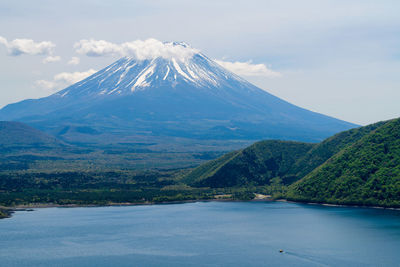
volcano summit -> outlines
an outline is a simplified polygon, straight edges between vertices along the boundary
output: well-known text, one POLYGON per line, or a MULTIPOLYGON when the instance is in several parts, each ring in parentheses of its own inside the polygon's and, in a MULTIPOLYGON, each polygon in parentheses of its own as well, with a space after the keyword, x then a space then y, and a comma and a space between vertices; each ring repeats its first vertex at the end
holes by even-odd
POLYGON ((306 141, 319 141, 337 132, 351 128, 356 125, 300 108, 274 96, 227 70, 200 52, 183 43, 163 43, 157 53, 147 53, 145 47, 141 50, 136 50, 133 55, 125 56, 91 76, 52 95, 39 99, 32 99, 9 105, 0 110, 0 120, 14 120, 24 122, 69 141, 78 141, 84 137, 106 135, 114 140, 134 138, 139 136, 154 137, 164 137, 215 140, 241 140, 280 139, 306 141))

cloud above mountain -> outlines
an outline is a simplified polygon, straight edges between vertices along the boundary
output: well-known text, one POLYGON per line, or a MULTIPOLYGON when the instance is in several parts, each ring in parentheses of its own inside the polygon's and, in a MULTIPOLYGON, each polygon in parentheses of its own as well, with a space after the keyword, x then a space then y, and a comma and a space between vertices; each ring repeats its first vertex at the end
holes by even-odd
POLYGON ((270 69, 264 64, 254 64, 250 61, 244 62, 233 62, 218 60, 213 60, 223 67, 240 76, 253 76, 274 77, 278 77, 282 76, 282 74, 276 71, 274 71, 270 69))
MULTIPOLYGON (((91 57, 114 56, 126 56, 141 60, 153 59, 159 57, 170 59, 174 58, 183 61, 187 60, 193 57, 194 54, 201 52, 197 49, 195 49, 184 43, 172 42, 162 42, 153 38, 145 40, 137 40, 129 42, 125 42, 120 44, 109 42, 104 40, 84 39, 79 41, 74 44, 74 48, 76 53, 85 55, 91 57)), ((219 64, 225 68, 241 76, 252 76, 275 77, 281 76, 281 74, 268 68, 265 64, 254 64, 250 61, 244 62, 233 62, 218 60, 214 60, 219 64)))
POLYGON ((54 81, 58 82, 62 82, 68 84, 72 84, 84 79, 93 74, 97 72, 97 71, 93 69, 89 69, 88 71, 82 72, 63 72, 55 75, 54 77, 54 81))
POLYGON ((146 40, 137 40, 129 42, 126 42, 119 44, 114 43, 103 40, 85 39, 79 41, 74 44, 75 51, 78 53, 93 57, 106 56, 127 56, 132 57, 138 60, 155 59, 153 58, 161 57, 166 59, 170 59, 174 58, 183 61, 192 58, 194 54, 199 53, 199 50, 193 48, 184 43, 164 42, 151 38, 146 40))
POLYGON ((54 90, 60 89, 80 81, 84 79, 97 72, 97 71, 93 69, 89 69, 89 70, 82 72, 64 72, 57 74, 53 76, 53 80, 37 80, 35 83, 36 87, 43 89, 48 92, 54 92, 54 90))

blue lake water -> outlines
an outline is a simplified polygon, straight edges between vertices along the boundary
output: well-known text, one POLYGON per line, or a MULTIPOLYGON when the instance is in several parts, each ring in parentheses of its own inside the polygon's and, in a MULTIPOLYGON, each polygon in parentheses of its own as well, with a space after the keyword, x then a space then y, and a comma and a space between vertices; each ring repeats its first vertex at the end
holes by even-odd
POLYGON ((77 208, 51 208, 37 209, 32 212, 16 212, 11 219, 0 220, 0 266, 201 266, 400 266, 400 212, 388 210, 318 206, 276 202, 200 202, 196 203, 145 206, 77 208))

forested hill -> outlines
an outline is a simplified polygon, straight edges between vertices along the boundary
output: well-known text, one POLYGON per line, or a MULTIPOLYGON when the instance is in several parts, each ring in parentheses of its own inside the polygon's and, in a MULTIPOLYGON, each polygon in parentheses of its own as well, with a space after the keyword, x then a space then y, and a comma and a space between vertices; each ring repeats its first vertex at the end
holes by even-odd
POLYGON ((339 133, 317 144, 272 140, 258 142, 244 149, 226 154, 219 158, 206 163, 195 169, 186 176, 183 181, 194 186, 217 187, 254 185, 268 185, 273 178, 277 178, 283 184, 288 185, 300 179, 334 155, 347 146, 357 141, 385 123, 380 122, 369 126, 352 129, 344 132, 339 133))
POLYGON ((286 176, 295 162, 316 145, 314 144, 286 141, 269 140, 258 142, 245 149, 229 153, 217 159, 204 164, 194 170, 185 177, 184 182, 194 186, 219 187, 246 186, 247 185, 262 185, 269 184, 271 180, 276 177, 285 177, 288 183, 292 179, 286 176))
POLYGON ((258 186, 276 184, 289 185, 288 190, 285 195, 288 199, 297 201, 386 206, 400 206, 400 119, 395 119, 366 126, 339 133, 318 144, 276 141, 264 141, 256 143, 245 149, 229 153, 217 159, 204 164, 187 174, 182 181, 196 187, 213 187, 211 188, 258 186))
POLYGON ((400 119, 396 119, 387 122, 382 125, 350 146, 342 150, 301 180, 291 186, 287 196, 290 200, 348 204, 388 206, 400 206, 400 119))
POLYGON ((291 167, 290 172, 293 175, 299 178, 302 178, 341 150, 359 140, 366 135, 370 133, 384 124, 386 122, 380 122, 363 127, 355 128, 350 130, 341 132, 333 136, 326 139, 312 148, 307 154, 302 157, 291 167))

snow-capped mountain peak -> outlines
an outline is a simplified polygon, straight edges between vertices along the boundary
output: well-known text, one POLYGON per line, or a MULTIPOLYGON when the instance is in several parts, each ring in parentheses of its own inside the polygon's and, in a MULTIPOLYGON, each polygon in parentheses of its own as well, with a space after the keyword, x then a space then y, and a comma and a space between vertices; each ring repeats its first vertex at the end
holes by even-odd
MULTIPOLYGON (((309 141, 318 141, 336 132, 356 126, 300 108, 278 98, 240 78, 204 55, 184 43, 162 43, 156 40, 147 40, 122 44, 114 49, 116 53, 124 56, 112 64, 83 80, 59 92, 48 97, 11 104, 0 110, 0 119, 21 121, 35 124, 49 132, 75 142, 92 142, 93 135, 77 130, 81 126, 92 128, 99 133, 98 140, 106 142, 123 142, 140 139, 158 143, 165 137, 197 139, 216 140, 256 140, 270 138, 309 141)), ((86 53, 97 50, 89 40, 79 44, 79 49, 86 53)))
POLYGON ((146 59, 139 59, 135 56, 124 57, 115 62, 102 70, 83 80, 55 94, 60 97, 85 94, 106 96, 107 95, 122 95, 131 94, 137 91, 146 90, 156 87, 165 87, 174 88, 178 85, 189 85, 201 88, 228 88, 244 82, 248 84, 245 80, 225 69, 212 60, 183 42, 171 42, 165 44, 166 48, 163 55, 156 53, 157 57, 146 59), (185 56, 176 56, 175 47, 184 51, 185 56))

